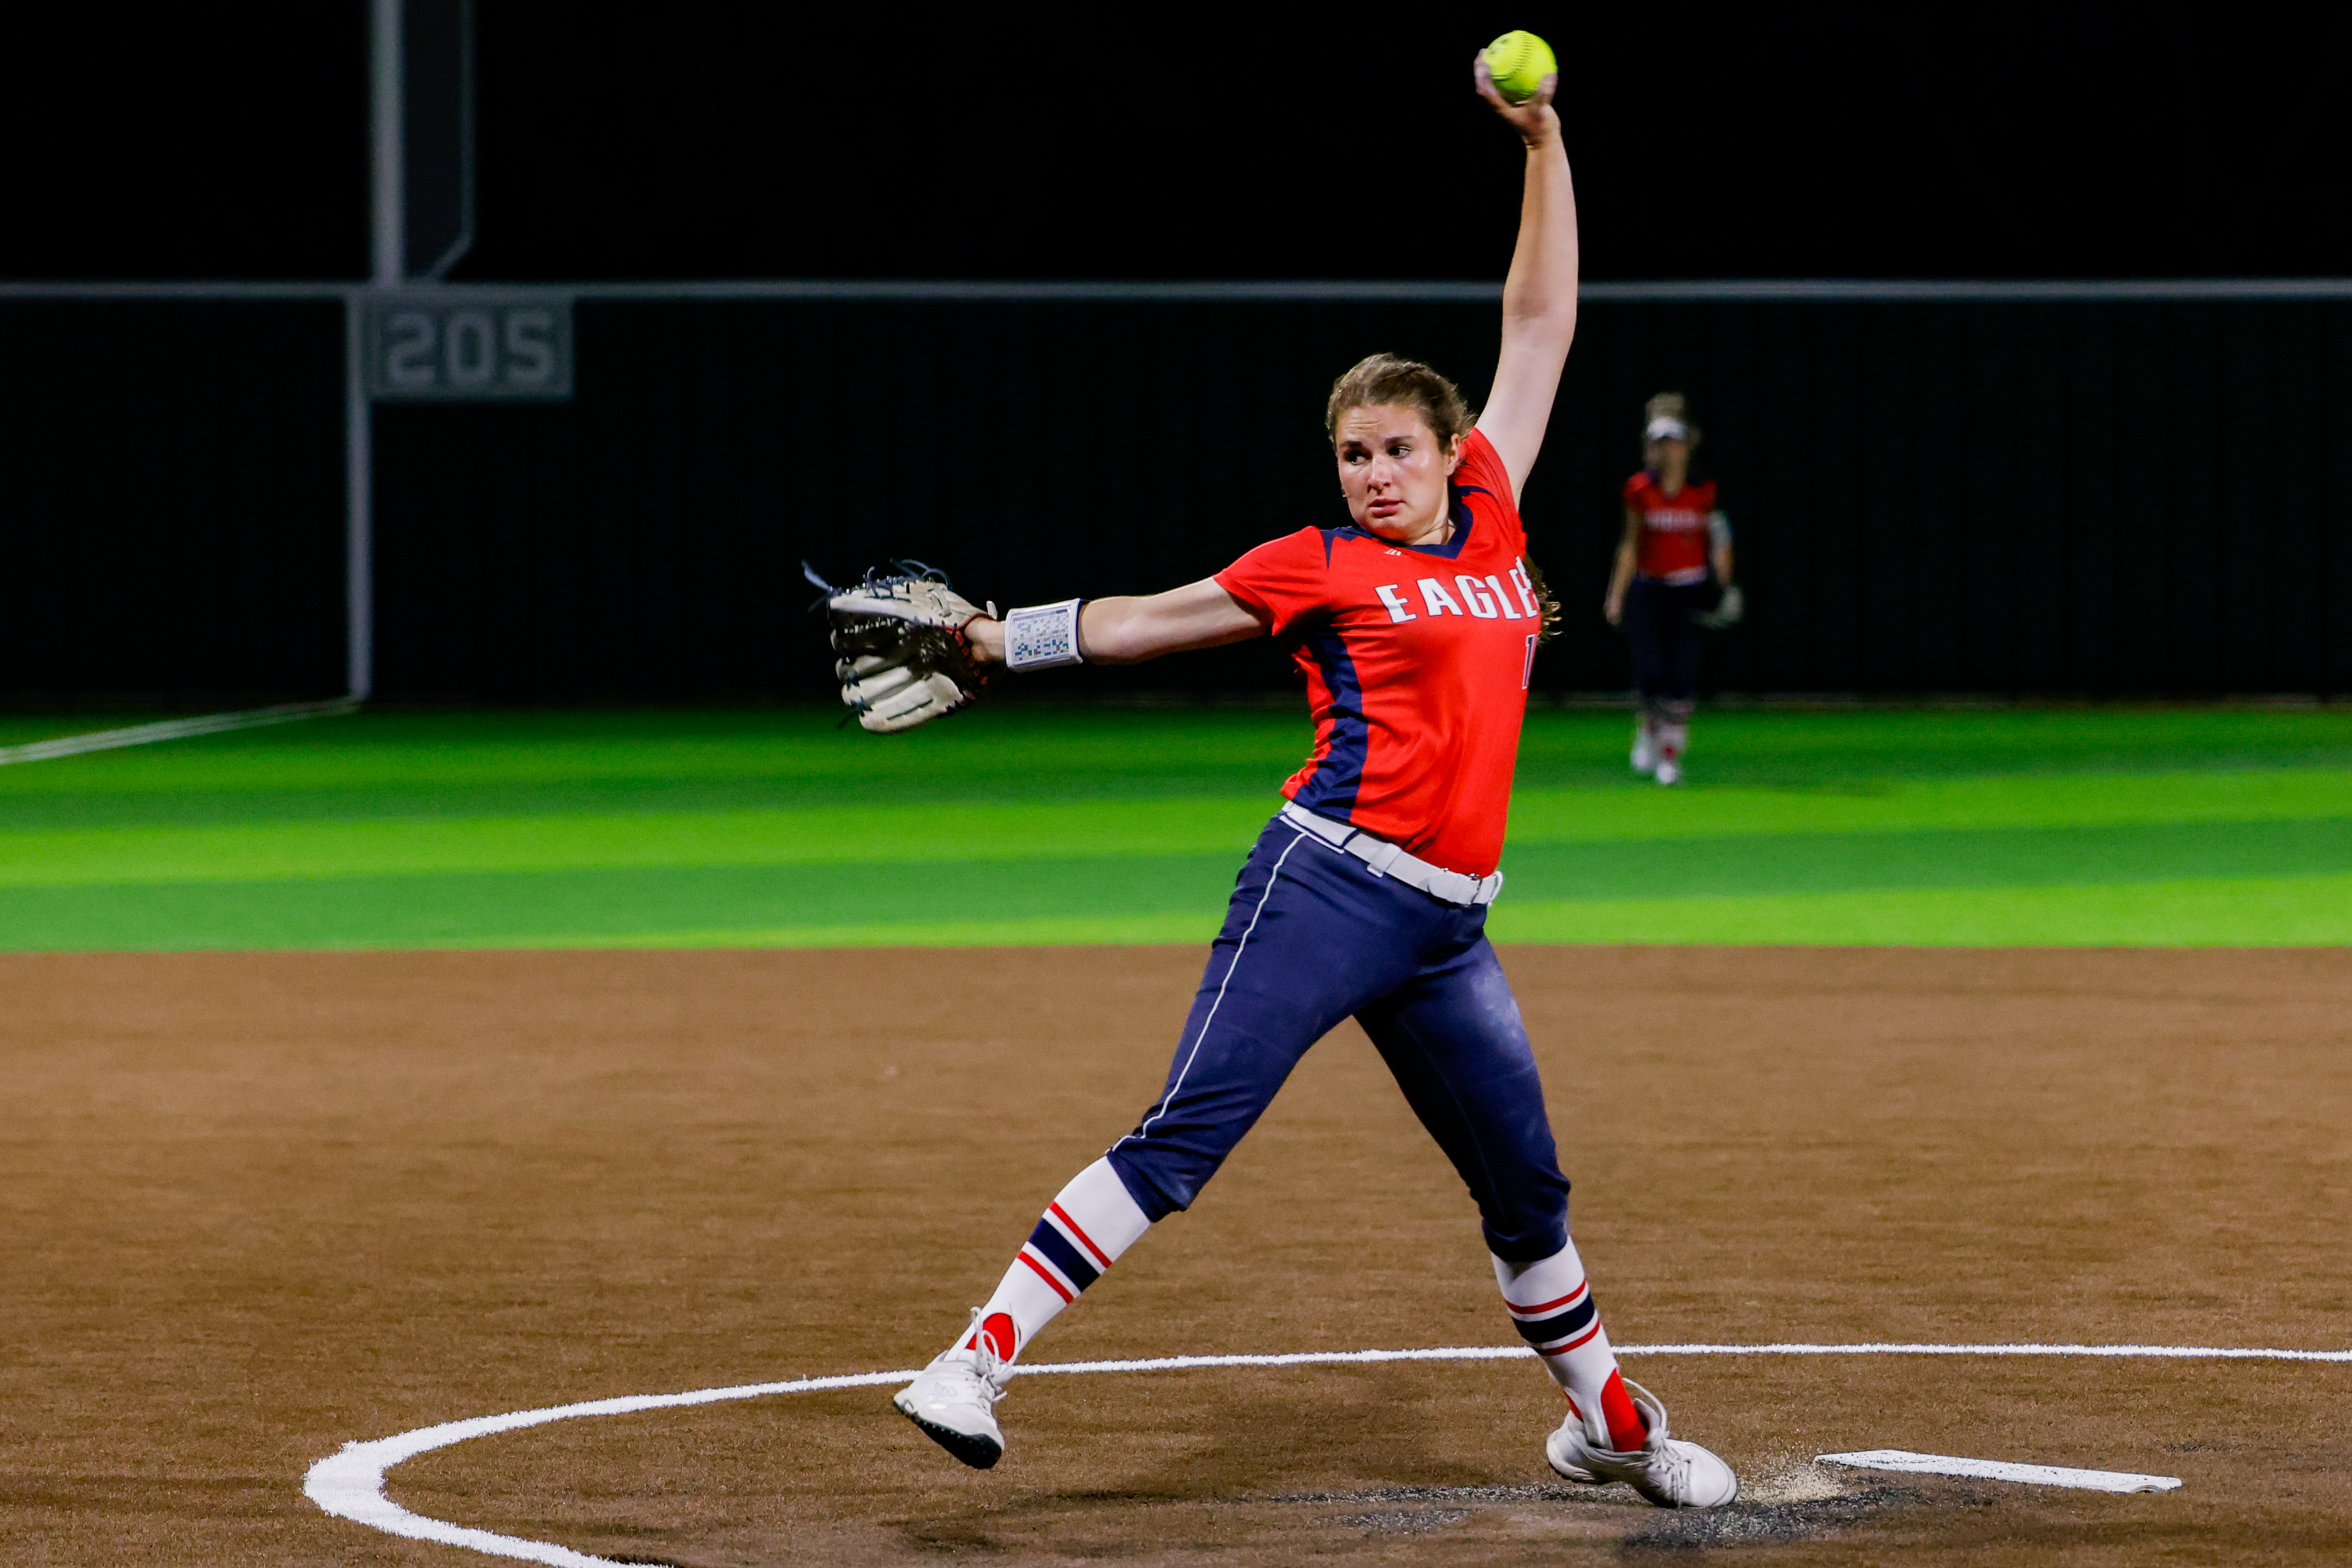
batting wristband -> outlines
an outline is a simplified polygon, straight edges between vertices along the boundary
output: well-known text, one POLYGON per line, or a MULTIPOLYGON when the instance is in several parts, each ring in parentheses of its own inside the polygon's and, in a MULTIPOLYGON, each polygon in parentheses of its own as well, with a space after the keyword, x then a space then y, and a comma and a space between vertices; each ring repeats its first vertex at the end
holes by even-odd
POLYGON ((1013 671, 1041 669, 1084 663, 1078 642, 1078 621, 1083 600, 1073 599, 1049 605, 1012 608, 1005 617, 1005 665, 1013 671))

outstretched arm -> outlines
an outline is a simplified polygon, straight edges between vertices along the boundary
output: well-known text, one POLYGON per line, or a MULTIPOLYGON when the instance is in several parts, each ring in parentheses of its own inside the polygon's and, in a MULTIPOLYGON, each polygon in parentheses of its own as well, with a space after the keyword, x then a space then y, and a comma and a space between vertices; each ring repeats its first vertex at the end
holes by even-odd
POLYGON ((1510 105, 1496 91, 1483 53, 1473 67, 1477 90, 1521 136, 1527 153, 1520 230, 1504 291, 1501 351, 1493 387, 1478 424, 1507 468, 1517 500, 1539 451, 1576 323, 1579 276, 1578 237, 1572 183, 1552 101, 1558 84, 1557 74, 1548 75, 1538 94, 1523 104, 1510 105))
MULTIPOLYGON (((1167 654, 1223 645, 1265 634, 1266 624, 1212 578, 1149 596, 1118 596, 1086 601, 1079 613, 1079 651, 1087 663, 1135 664, 1167 654)), ((963 628, 977 659, 983 663, 1002 662, 1005 653, 1003 622, 983 616, 972 620, 963 628)))
MULTIPOLYGON (((858 584, 834 589, 804 566, 812 581, 827 589, 826 605, 842 699, 869 732, 908 731, 970 705, 985 681, 984 666, 1006 662, 1007 624, 956 594, 942 574, 917 563, 898 562, 892 573, 869 572, 858 584)), ((1271 624, 1212 579, 1156 595, 1041 605, 1010 611, 1024 668, 1043 668, 1075 662, 1133 663, 1169 653, 1233 642, 1265 633, 1271 624)))

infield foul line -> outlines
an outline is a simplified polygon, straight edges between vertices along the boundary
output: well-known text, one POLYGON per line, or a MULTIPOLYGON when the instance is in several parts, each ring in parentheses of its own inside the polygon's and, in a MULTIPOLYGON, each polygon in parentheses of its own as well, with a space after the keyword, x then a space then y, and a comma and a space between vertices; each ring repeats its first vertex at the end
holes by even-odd
MULTIPOLYGON (((394 1535, 461 1547, 489 1555, 550 1564, 553 1568, 616 1568, 614 1562, 553 1544, 499 1534, 415 1514, 384 1496, 386 1471, 410 1458, 470 1439, 568 1419, 690 1406, 760 1397, 905 1384, 919 1375, 917 1368, 599 1400, 455 1421, 371 1441, 355 1441, 313 1465, 306 1475, 304 1492, 323 1511, 394 1535)), ((1964 1344, 1875 1342, 1849 1344, 1675 1344, 1616 1346, 1618 1356, 1895 1355, 2134 1358, 2352 1363, 2352 1350, 2037 1343, 1964 1344)), ((1014 1375, 1129 1373, 1230 1367, 1349 1364, 1421 1361, 1484 1361, 1534 1357, 1534 1350, 1522 1345, 1273 1353, 1191 1355, 1014 1366, 1014 1375)))
POLYGON ((328 700, 281 705, 256 710, 230 711, 66 736, 40 742, 0 747, 0 765, 37 761, 289 722, 356 711, 362 705, 359 700, 346 697, 328 700))

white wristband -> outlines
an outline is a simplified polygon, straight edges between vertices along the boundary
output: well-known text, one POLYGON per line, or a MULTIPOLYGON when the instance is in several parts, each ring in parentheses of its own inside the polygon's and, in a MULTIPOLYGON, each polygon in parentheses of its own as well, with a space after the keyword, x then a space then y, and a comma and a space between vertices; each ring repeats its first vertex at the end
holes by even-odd
POLYGON ((1005 665, 1012 670, 1039 669, 1084 663, 1078 646, 1078 619, 1083 600, 1074 599, 1052 605, 1010 609, 1005 617, 1005 665))

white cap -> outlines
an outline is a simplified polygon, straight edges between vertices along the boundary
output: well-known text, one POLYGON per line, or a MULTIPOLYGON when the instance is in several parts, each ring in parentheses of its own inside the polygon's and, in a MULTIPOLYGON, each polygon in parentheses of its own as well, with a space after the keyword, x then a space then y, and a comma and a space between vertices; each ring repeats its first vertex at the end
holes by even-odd
POLYGON ((1688 427, 1682 420, 1670 416, 1662 416, 1650 421, 1644 431, 1644 441, 1688 440, 1688 427))

